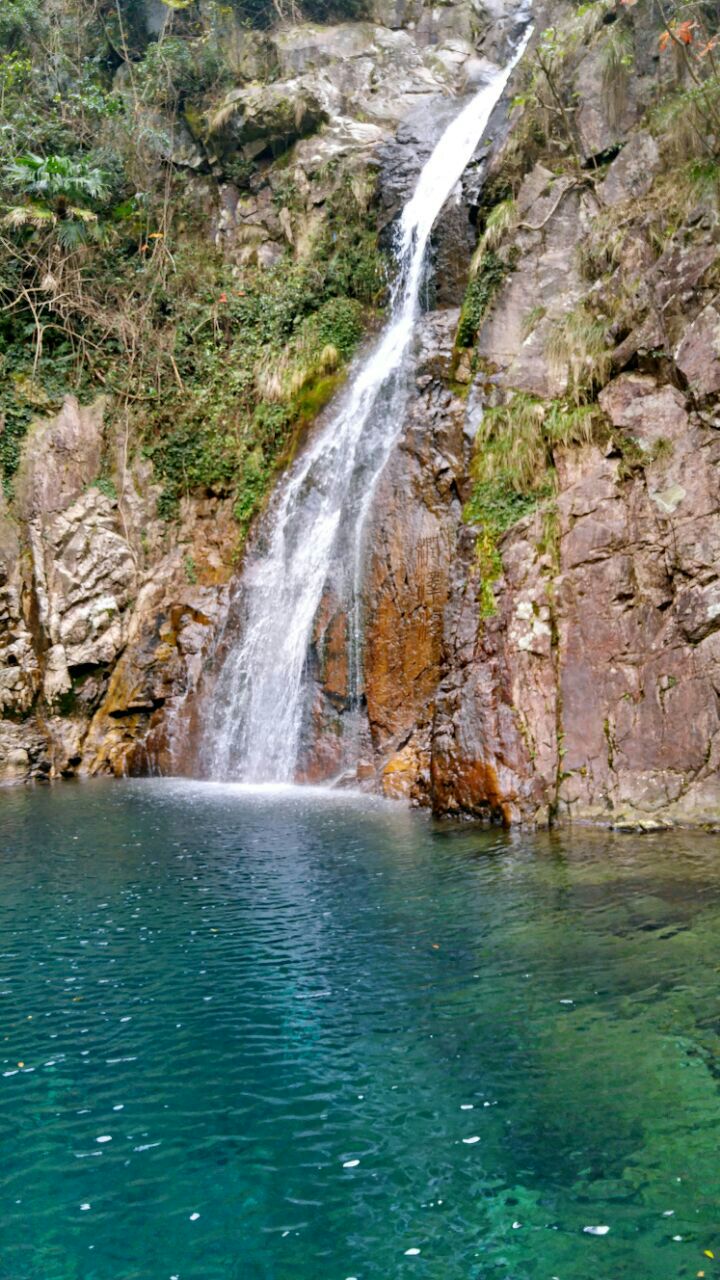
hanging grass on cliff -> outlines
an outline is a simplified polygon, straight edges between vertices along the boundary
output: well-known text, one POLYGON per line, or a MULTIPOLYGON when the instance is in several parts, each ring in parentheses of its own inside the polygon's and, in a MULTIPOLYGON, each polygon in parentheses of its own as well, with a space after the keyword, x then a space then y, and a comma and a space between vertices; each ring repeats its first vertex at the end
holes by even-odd
POLYGON ((506 531, 554 495, 556 487, 555 451, 589 443, 605 430, 604 415, 596 403, 579 405, 570 400, 544 401, 537 397, 515 392, 506 404, 486 409, 477 432, 472 468, 474 481, 472 493, 464 511, 465 521, 478 529, 476 551, 481 580, 481 616, 488 617, 495 613, 493 583, 503 571, 498 542, 506 531))

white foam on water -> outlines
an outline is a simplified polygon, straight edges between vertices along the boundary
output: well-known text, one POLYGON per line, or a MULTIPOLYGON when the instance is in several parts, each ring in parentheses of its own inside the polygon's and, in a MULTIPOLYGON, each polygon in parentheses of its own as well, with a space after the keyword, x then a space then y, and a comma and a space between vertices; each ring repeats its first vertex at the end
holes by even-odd
POLYGON ((387 798, 344 786, 300 784, 289 782, 266 782, 254 783, 169 777, 165 778, 145 778, 128 780, 126 786, 152 794, 159 799, 165 796, 174 800, 233 802, 266 804, 271 801, 290 805, 321 802, 342 806, 398 811, 397 803, 387 798))

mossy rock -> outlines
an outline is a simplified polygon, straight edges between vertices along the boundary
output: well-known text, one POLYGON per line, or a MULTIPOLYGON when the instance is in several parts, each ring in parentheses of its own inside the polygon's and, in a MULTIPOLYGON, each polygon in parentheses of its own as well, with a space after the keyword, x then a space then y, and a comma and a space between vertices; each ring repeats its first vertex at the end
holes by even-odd
POLYGON ((209 132, 211 145, 223 156, 239 151, 250 157, 259 155, 266 151, 284 150, 299 139, 313 133, 328 119, 327 112, 319 94, 311 84, 297 80, 269 85, 256 85, 232 90, 209 119, 209 132))

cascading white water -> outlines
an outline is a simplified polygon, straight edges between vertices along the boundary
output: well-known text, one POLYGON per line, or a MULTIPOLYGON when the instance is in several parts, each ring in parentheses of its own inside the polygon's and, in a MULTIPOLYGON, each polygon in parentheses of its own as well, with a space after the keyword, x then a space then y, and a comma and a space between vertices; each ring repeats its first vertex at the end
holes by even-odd
POLYGON ((304 708, 304 671, 313 624, 330 572, 342 560, 354 599, 349 605, 357 633, 357 606, 362 534, 377 483, 401 429, 408 382, 408 357, 417 316, 428 242, 434 223, 473 155, 495 107, 530 37, 529 28, 507 66, 475 95, 444 132, 420 174, 415 192, 402 214, 397 243, 398 272, 392 298, 390 319, 378 342, 362 362, 328 422, 288 474, 265 515, 256 553, 246 567, 239 583, 240 641, 225 657, 206 716, 206 752, 212 777, 257 781, 291 781, 295 774, 304 708))

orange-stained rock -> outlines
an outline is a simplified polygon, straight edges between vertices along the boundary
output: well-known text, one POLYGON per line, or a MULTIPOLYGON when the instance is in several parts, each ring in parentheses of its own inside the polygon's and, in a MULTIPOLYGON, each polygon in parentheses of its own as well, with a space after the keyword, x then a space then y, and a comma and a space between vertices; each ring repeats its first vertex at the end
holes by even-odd
POLYGON ((442 757, 438 755, 434 761, 433 777, 434 787, 433 795, 436 811, 445 814, 456 812, 474 813, 480 815, 486 813, 490 818, 502 821, 506 825, 519 816, 513 807, 516 798, 512 790, 502 785, 494 764, 487 761, 469 759, 465 757, 442 763, 450 764, 451 768, 443 770, 441 766, 442 757))
POLYGON ((318 665, 318 680, 327 695, 342 704, 350 692, 349 680, 348 623, 347 614, 337 594, 329 587, 324 593, 314 626, 313 647, 318 665))
MULTIPOLYGON (((368 717, 374 753, 382 762, 402 751, 411 733, 429 729, 445 654, 445 613, 454 572, 461 511, 457 482, 464 469, 464 402, 449 392, 444 383, 450 367, 456 313, 431 313, 423 320, 422 347, 417 373, 418 390, 410 403, 403 436, 380 481, 367 537, 369 552, 363 586, 364 647, 363 674, 368 717)), ((424 770, 415 754, 415 782, 405 789, 417 791, 424 770)))
POLYGON ((414 740, 387 760, 383 766, 380 777, 383 793, 389 798, 407 800, 420 803, 426 798, 430 766, 429 741, 422 742, 414 740))

